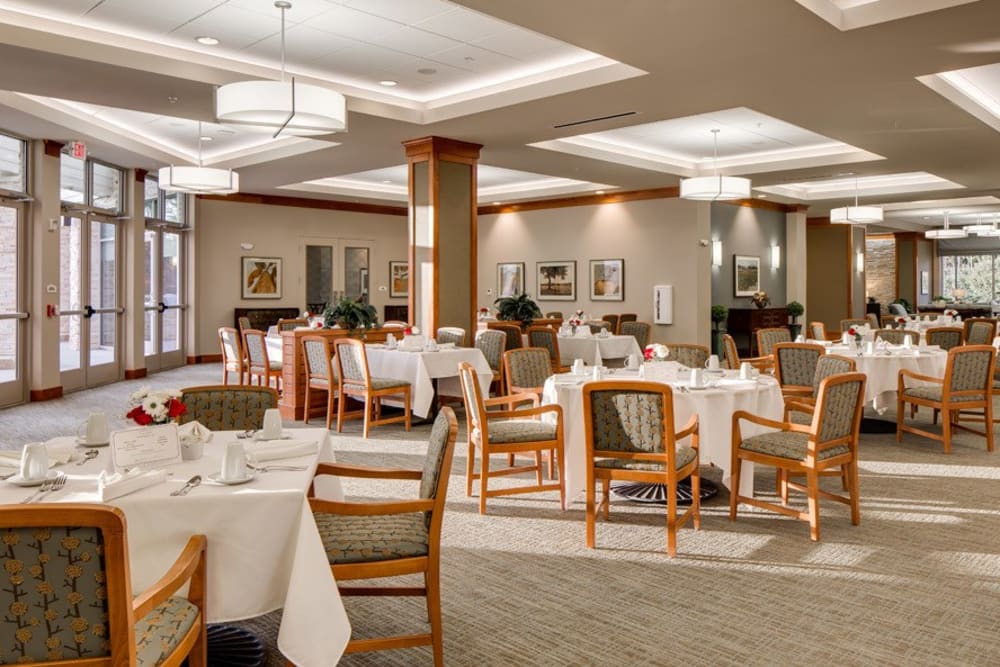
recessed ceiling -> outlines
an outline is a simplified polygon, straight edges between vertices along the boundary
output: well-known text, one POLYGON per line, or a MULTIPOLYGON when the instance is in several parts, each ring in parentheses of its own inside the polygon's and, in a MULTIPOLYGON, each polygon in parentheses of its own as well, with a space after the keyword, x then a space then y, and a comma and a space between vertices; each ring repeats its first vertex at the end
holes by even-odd
POLYGON ((996 63, 918 77, 918 80, 937 92, 957 106, 971 114, 1000 133, 1000 63, 996 63))
POLYGON ((802 201, 810 201, 836 199, 854 197, 856 193, 870 202, 871 197, 930 191, 934 190, 963 189, 961 185, 954 183, 925 172, 906 173, 865 176, 851 176, 790 183, 779 185, 756 187, 754 190, 802 201))
POLYGON ((841 31, 845 31, 901 19, 921 14, 979 1, 980 0, 795 0, 800 4, 841 31))

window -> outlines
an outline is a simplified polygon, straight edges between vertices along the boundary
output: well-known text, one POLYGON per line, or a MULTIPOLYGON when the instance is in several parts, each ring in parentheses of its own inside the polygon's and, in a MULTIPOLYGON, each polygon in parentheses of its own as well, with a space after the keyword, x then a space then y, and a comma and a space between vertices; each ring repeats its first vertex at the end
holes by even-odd
POLYGON ((144 217, 150 219, 160 219, 160 193, 157 179, 146 176, 144 183, 144 217))
POLYGON ((109 214, 121 214, 124 210, 124 185, 123 172, 120 168, 94 161, 75 158, 64 152, 61 156, 60 171, 60 198, 63 203, 74 204, 82 204, 109 214))
POLYGON ((154 177, 147 176, 144 183, 145 193, 145 217, 149 220, 157 220, 163 222, 173 223, 177 225, 184 225, 186 221, 185 211, 187 202, 184 194, 160 190, 158 186, 158 180, 154 177))
POLYGON ((85 161, 62 153, 61 159, 60 192, 60 199, 66 203, 83 204, 85 200, 85 161))
POLYGON ((27 183, 27 142, 16 137, 0 134, 0 190, 18 194, 27 194, 28 190, 27 183))
POLYGON ((942 296, 950 297, 954 289, 958 288, 966 290, 966 295, 963 300, 978 303, 990 303, 997 292, 997 273, 1000 269, 1000 262, 996 261, 996 254, 969 254, 967 255, 949 255, 941 257, 942 281, 942 296))

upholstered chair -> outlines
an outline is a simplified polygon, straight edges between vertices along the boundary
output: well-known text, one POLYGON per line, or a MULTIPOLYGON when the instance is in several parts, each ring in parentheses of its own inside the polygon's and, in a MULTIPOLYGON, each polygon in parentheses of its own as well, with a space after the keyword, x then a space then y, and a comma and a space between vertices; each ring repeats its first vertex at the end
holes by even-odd
POLYGON ((277 408, 278 394, 273 388, 246 385, 242 386, 208 385, 182 388, 180 399, 186 407, 186 411, 177 420, 181 424, 196 420, 210 430, 259 430, 263 425, 264 412, 268 409, 277 408))
POLYGON ((992 404, 994 370, 996 351, 992 345, 966 345, 950 349, 944 375, 940 378, 921 374, 905 369, 899 371, 897 395, 897 421, 896 440, 901 443, 903 431, 909 432, 942 442, 945 455, 950 453, 952 434, 954 428, 985 436, 987 451, 993 451, 992 404), (905 409, 906 405, 932 407, 935 423, 940 412, 942 416, 942 434, 933 433, 905 423, 905 409), (959 423, 959 412, 981 414, 985 427, 983 431, 977 431, 959 423))
POLYGON ((252 384, 253 378, 257 377, 257 384, 261 386, 271 386, 271 379, 275 380, 277 391, 281 392, 282 372, 282 363, 278 361, 270 361, 266 344, 266 336, 263 331, 252 329, 243 331, 244 348, 246 352, 248 361, 248 384, 252 384))
POLYGON ((586 383, 583 388, 584 425, 586 440, 587 481, 586 494, 586 543, 589 548, 595 547, 595 526, 597 513, 602 512, 605 520, 609 519, 610 505, 609 488, 612 480, 666 484, 667 508, 667 552, 671 558, 676 554, 677 529, 692 519, 696 530, 700 525, 699 426, 697 413, 679 430, 675 429, 672 392, 668 385, 631 381, 599 381, 586 383), (690 477, 692 501, 690 507, 677 517, 677 483, 690 477), (597 505, 595 485, 598 479, 602 485, 602 501, 597 505), (691 441, 678 444, 689 436, 691 441))
POLYGON ((219 327, 218 332, 223 359, 223 384, 228 386, 229 372, 238 373, 238 384, 243 385, 247 367, 247 362, 244 355, 239 333, 234 327, 219 327))
MULTIPOLYGON (((633 322, 637 321, 637 313, 624 313, 619 316, 619 329, 622 323, 629 322, 633 322)), ((612 331, 611 333, 617 333, 612 331)))
POLYGON ((439 344, 445 344, 452 343, 456 347, 465 347, 466 335, 465 329, 457 327, 438 327, 436 334, 436 339, 439 344))
POLYGON ((486 359, 493 373, 493 382, 496 386, 494 391, 498 394, 503 393, 503 356, 506 339, 506 334, 502 331, 486 329, 478 332, 475 341, 475 347, 480 350, 486 359))
POLYGON ((563 311, 549 311, 545 313, 545 319, 556 319, 560 320, 564 319, 563 311))
POLYGON ((689 368, 704 368, 710 354, 709 348, 707 346, 683 343, 668 343, 667 346, 669 350, 669 359, 689 368))
POLYGON ((809 323, 809 337, 814 340, 823 341, 827 340, 827 335, 824 322, 819 321, 814 321, 809 323))
POLYGON ((238 318, 239 329, 241 334, 245 331, 253 328, 250 321, 249 317, 242 316, 238 318))
POLYGON ((964 330, 960 327, 934 327, 928 328, 925 332, 925 339, 929 345, 936 345, 946 351, 964 344, 964 330))
POLYGON ((312 392, 317 391, 325 392, 327 398, 326 405, 326 428, 330 430, 334 413, 334 406, 339 390, 339 384, 334 370, 333 351, 329 338, 325 336, 313 335, 306 335, 301 337, 305 378, 303 422, 308 424, 310 415, 313 409, 312 400, 312 392))
POLYGON ((871 324, 867 318, 848 318, 840 320, 840 327, 841 333, 847 332, 851 327, 868 326, 871 324))
POLYGON ((825 353, 825 347, 819 344, 809 343, 776 343, 773 349, 775 375, 784 397, 811 396, 814 390, 812 385, 816 371, 817 362, 825 353))
POLYGON ((549 353, 552 371, 560 373, 569 371, 569 367, 562 364, 557 335, 555 330, 550 327, 544 326, 529 326, 526 333, 529 347, 545 348, 549 353))
POLYGON ((763 372, 769 369, 773 366, 773 356, 747 358, 741 359, 734 338, 729 334, 722 334, 722 341, 723 351, 725 358, 725 367, 731 370, 739 369, 743 361, 748 362, 756 369, 763 372))
POLYGON ((910 344, 915 347, 919 344, 920 335, 918 331, 899 329, 876 329, 874 335, 876 340, 879 338, 893 345, 904 345, 906 339, 910 339, 910 344))
POLYGON ((278 332, 293 331, 297 328, 304 327, 308 327, 309 323, 308 319, 302 318, 291 318, 285 319, 283 318, 278 320, 276 328, 278 332))
POLYGON ((807 425, 772 420, 743 411, 736 411, 732 417, 732 451, 730 519, 736 520, 738 506, 741 502, 810 522, 810 539, 817 542, 820 538, 819 501, 821 497, 849 505, 852 525, 860 524, 857 444, 865 391, 866 376, 860 372, 830 376, 821 382, 811 423, 807 425), (743 461, 777 467, 780 479, 784 479, 784 503, 780 505, 751 496, 740 495, 738 490, 743 461), (847 496, 833 494, 819 488, 819 475, 827 470, 841 470, 841 477, 847 480, 847 496), (804 511, 787 505, 787 489, 805 492, 809 506, 804 511), (775 430, 747 438, 742 435, 741 425, 744 421, 775 430), (787 479, 795 474, 806 476, 805 485, 787 479))
POLYGON ((506 336, 506 340, 504 349, 507 351, 523 347, 524 345, 521 328, 519 325, 508 322, 494 322, 492 321, 487 324, 489 330, 495 330, 503 332, 506 336))
POLYGON ((343 420, 350 418, 364 418, 363 434, 367 440, 371 426, 403 422, 407 431, 411 430, 411 384, 404 379, 372 377, 369 370, 365 348, 363 341, 351 338, 340 338, 335 341, 335 355, 340 383, 340 397, 338 401, 337 432, 342 432, 343 420), (382 400, 387 397, 394 397, 403 403, 404 415, 385 418, 381 416, 382 400), (363 409, 359 412, 347 413, 345 397, 352 397, 363 403, 363 409))
POLYGON ((592 335, 600 334, 604 329, 610 334, 614 334, 615 332, 610 322, 600 320, 602 321, 591 321, 586 323, 592 335))
POLYGON ((207 666, 205 613, 206 593, 206 536, 193 535, 160 580, 135 596, 130 575, 126 517, 120 509, 109 505, 67 503, 0 506, 0 542, 3 546, 5 567, 0 573, 0 606, 5 614, 0 627, 0 664, 57 664, 65 667, 102 665, 151 667, 180 665, 186 659, 191 667, 207 666))
MULTIPOLYGON (((341 595, 392 596, 425 596, 430 632, 373 638, 352 638, 344 651, 350 653, 431 645, 436 667, 444 665, 440 583, 440 536, 458 423, 451 408, 444 406, 433 423, 422 470, 414 470, 328 463, 319 463, 315 475, 400 480, 410 480, 419 484, 416 500, 332 501, 316 498, 310 488, 309 501, 333 575, 341 595), (423 575, 423 586, 414 587, 409 581, 405 586, 353 586, 344 584, 353 580, 392 577, 410 574, 423 575)), ((353 623, 356 629, 360 621, 356 618, 353 623)))
POLYGON ((534 394, 540 397, 546 379, 552 375, 551 359, 549 351, 545 348, 535 347, 529 347, 504 351, 504 373, 507 385, 507 392, 511 394, 525 393, 534 394))
POLYGON ((620 324, 620 314, 608 314, 606 315, 602 315, 600 319, 606 322, 610 325, 608 329, 609 333, 614 334, 618 333, 619 328, 620 324))
POLYGON ((774 346, 776 343, 792 342, 790 331, 787 327, 775 327, 771 328, 764 328, 756 330, 756 338, 758 355, 764 357, 772 355, 774 346))
POLYGON ((786 397, 785 406, 784 420, 802 424, 811 423, 812 417, 819 391, 819 387, 823 380, 834 375, 857 372, 856 361, 848 357, 830 354, 824 354, 817 359, 811 385, 811 390, 808 394, 786 397))
POLYGON ((645 322, 630 321, 626 321, 619 324, 619 335, 630 335, 634 337, 640 349, 643 350, 649 343, 651 325, 645 322))
POLYGON ((997 320, 990 318, 971 318, 964 321, 964 340, 966 345, 990 345, 996 334, 996 330, 997 320))

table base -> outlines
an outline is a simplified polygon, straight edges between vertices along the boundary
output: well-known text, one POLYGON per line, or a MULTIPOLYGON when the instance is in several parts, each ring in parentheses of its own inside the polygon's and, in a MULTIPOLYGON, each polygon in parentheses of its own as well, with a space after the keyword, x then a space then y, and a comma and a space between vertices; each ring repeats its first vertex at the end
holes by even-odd
POLYGON ((263 642, 253 633, 244 629, 225 624, 208 624, 207 629, 207 650, 208 664, 214 667, 259 667, 265 664, 265 648, 263 642))
MULTIPOLYGON (((634 502, 657 504, 667 504, 666 485, 654 483, 622 483, 612 486, 611 492, 616 496, 634 502)), ((683 505, 690 504, 693 497, 689 479, 679 481, 676 491, 677 503, 683 505)), ((704 500, 713 497, 718 494, 719 490, 716 484, 708 480, 700 479, 700 499, 704 500)))
POLYGON ((868 434, 888 434, 895 433, 897 428, 896 423, 881 419, 862 417, 860 427, 860 432, 868 434))

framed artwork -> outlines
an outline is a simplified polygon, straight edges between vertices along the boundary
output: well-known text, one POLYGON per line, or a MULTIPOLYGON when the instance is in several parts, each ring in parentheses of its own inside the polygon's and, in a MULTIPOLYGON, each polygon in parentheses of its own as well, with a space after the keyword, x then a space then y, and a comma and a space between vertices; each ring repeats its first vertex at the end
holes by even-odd
POLYGON ((536 300, 555 300, 576 301, 576 261, 552 261, 550 262, 537 262, 536 280, 537 290, 536 300))
POLYGON ((739 297, 750 297, 756 292, 760 291, 760 256, 752 256, 734 255, 734 296, 739 297))
POLYGON ((598 260, 590 260, 590 299, 596 301, 624 301, 624 259, 600 259, 598 260))
POLYGON ((390 288, 390 297, 407 297, 409 285, 409 264, 405 261, 389 261, 390 288))
POLYGON ((281 258, 267 257, 241 257, 242 299, 281 299, 282 293, 281 258))
POLYGON ((525 263, 521 262, 497 263, 497 298, 513 296, 524 293, 524 285, 525 263))
POLYGON ((923 270, 925 271, 921 271, 921 294, 925 295, 929 294, 930 280, 929 271, 923 270))

